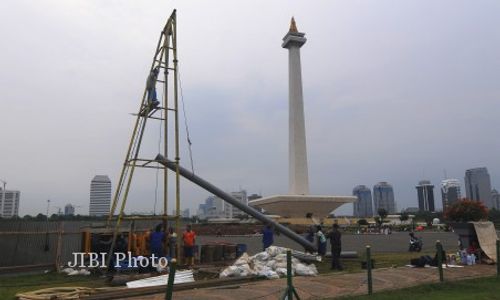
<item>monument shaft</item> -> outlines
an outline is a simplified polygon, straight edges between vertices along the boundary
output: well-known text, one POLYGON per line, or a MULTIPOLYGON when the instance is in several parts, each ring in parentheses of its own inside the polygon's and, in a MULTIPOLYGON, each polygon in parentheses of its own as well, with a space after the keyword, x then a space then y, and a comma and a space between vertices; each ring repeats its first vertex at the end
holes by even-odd
POLYGON ((296 195, 305 195, 309 194, 309 188, 306 141, 303 95, 302 86, 300 52, 300 48, 306 41, 305 34, 297 31, 293 18, 290 30, 284 38, 282 47, 289 49, 289 194, 296 195))
MULTIPOLYGON (((320 218, 326 218, 333 211, 343 204, 355 202, 357 198, 352 196, 333 196, 309 195, 309 187, 305 129, 304 109, 301 71, 300 48, 306 41, 305 34, 298 31, 294 19, 292 18, 290 29, 283 39, 282 47, 289 50, 289 184, 289 195, 278 195, 270 196, 250 201, 249 205, 263 209, 266 213, 278 215, 287 218, 309 218, 313 216, 320 218)), ((310 219, 305 223, 310 224, 310 219)))

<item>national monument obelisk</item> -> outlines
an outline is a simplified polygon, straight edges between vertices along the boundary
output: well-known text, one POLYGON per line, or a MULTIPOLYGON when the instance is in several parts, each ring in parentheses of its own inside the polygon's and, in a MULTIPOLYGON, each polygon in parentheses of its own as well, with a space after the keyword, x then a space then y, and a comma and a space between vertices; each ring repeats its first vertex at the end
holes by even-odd
POLYGON ((309 188, 305 125, 302 83, 300 53, 300 48, 306 43, 305 33, 298 32, 294 18, 292 17, 289 31, 283 39, 282 47, 288 49, 289 55, 289 154, 289 194, 294 195, 305 195, 309 194, 309 188))
POLYGON ((279 215, 283 217, 296 218, 302 218, 309 214, 319 218, 327 217, 331 212, 343 204, 355 202, 357 197, 347 196, 335 196, 309 195, 309 186, 305 128, 304 104, 302 86, 300 48, 306 43, 305 33, 298 32, 294 18, 292 18, 289 30, 283 39, 282 47, 288 49, 289 55, 289 170, 289 195, 276 195, 254 200, 249 202, 250 205, 263 209, 268 213, 279 215))

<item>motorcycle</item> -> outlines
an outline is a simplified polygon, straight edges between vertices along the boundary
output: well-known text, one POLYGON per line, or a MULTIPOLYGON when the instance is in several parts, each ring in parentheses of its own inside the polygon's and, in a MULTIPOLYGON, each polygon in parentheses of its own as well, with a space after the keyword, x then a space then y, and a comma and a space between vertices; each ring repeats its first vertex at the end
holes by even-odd
POLYGON ((417 238, 412 239, 410 240, 409 251, 412 252, 419 252, 422 250, 423 244, 422 238, 417 237, 417 238))

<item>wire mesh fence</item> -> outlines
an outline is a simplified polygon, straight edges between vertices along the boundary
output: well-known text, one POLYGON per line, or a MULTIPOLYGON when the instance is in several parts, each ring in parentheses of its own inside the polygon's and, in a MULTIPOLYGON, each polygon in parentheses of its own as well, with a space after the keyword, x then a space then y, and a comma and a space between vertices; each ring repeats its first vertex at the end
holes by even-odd
MULTIPOLYGON (((0 267, 28 266, 33 265, 65 265, 73 259, 73 253, 82 251, 82 232, 85 228, 96 227, 104 227, 104 222, 74 221, 54 221, 50 222, 38 221, 10 220, 0 222, 0 267)), ((134 221, 133 227, 135 231, 142 231, 153 228, 160 221, 134 221)), ((125 221, 121 228, 130 228, 133 221, 125 221)))

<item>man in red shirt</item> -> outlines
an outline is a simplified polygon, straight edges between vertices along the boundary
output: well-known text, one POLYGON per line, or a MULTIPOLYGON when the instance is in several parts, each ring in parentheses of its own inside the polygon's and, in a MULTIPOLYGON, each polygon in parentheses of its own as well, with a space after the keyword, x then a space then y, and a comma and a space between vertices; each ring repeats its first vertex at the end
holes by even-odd
POLYGON ((190 266, 194 266, 194 251, 195 239, 196 235, 194 231, 192 231, 192 229, 191 225, 186 225, 186 230, 183 234, 183 242, 184 250, 185 264, 190 266))

